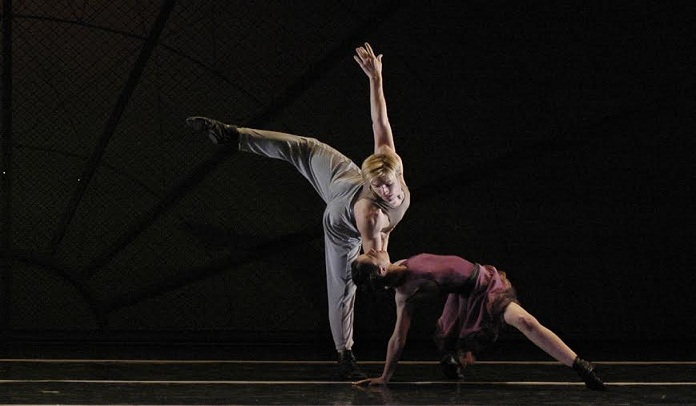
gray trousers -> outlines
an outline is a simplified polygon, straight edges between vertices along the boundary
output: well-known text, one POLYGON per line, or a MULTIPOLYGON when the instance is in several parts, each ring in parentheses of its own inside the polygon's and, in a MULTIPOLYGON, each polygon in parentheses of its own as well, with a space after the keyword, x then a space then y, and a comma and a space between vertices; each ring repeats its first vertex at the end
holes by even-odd
POLYGON ((277 132, 247 128, 239 128, 240 136, 239 149, 266 157, 281 159, 290 163, 308 180, 326 204, 323 219, 329 319, 333 338, 337 350, 350 350, 353 344, 353 324, 356 287, 351 278, 350 263, 360 253, 361 239, 355 223, 352 205, 353 199, 363 185, 360 169, 355 163, 333 148, 315 139, 277 132))

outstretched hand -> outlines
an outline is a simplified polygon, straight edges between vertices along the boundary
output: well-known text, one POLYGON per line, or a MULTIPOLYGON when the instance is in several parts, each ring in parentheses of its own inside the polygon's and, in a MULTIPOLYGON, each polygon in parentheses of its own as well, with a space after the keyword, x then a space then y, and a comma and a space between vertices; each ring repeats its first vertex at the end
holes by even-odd
POLYGON ((376 56, 370 44, 366 42, 363 46, 356 48, 356 54, 354 58, 368 77, 371 78, 377 78, 381 76, 382 68, 382 54, 376 56))
POLYGON ((384 378, 380 377, 370 378, 365 379, 355 382, 353 382, 353 385, 360 386, 369 386, 382 385, 386 385, 387 383, 384 378))

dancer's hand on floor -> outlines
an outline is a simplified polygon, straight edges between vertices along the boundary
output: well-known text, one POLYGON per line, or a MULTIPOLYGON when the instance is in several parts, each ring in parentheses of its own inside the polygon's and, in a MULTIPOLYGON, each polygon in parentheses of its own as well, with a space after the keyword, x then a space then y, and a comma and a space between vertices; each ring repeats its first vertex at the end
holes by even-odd
POLYGON ((386 385, 387 383, 385 379, 380 376, 381 377, 369 378, 355 382, 354 381, 352 385, 363 386, 386 385))

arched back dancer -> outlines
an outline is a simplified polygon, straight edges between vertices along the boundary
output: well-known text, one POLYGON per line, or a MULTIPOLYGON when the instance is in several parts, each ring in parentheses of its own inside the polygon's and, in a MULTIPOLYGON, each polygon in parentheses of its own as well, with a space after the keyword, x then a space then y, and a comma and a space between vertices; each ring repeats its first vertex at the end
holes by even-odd
POLYGON ((553 332, 541 324, 518 303, 515 291, 505 274, 490 265, 480 265, 457 256, 447 255, 419 254, 392 264, 386 251, 372 250, 358 257, 352 265, 353 280, 358 285, 369 284, 375 287, 393 288, 395 292, 396 312, 396 324, 388 345, 385 365, 382 376, 354 382, 359 385, 383 385, 390 381, 403 350, 414 310, 420 298, 436 295, 446 295, 445 305, 437 324, 436 342, 443 353, 441 365, 446 376, 450 378, 462 378, 461 369, 474 362, 473 353, 496 340, 500 329, 505 323, 519 330, 532 342, 562 364, 573 368, 589 388, 595 390, 605 390, 605 385, 595 373, 593 364, 580 358, 553 332))

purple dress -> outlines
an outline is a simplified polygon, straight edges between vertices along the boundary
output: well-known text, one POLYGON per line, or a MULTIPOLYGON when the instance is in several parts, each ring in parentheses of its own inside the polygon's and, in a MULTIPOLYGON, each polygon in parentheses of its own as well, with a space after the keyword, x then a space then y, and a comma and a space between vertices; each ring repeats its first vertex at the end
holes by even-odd
POLYGON ((504 325, 503 312, 511 302, 517 302, 516 293, 505 273, 492 266, 475 264, 457 256, 447 256, 428 254, 420 254, 407 259, 404 263, 415 278, 426 278, 437 284, 440 291, 448 295, 441 315, 437 323, 436 342, 442 351, 453 351, 457 349, 476 352, 486 345, 496 340, 500 329, 504 325))

